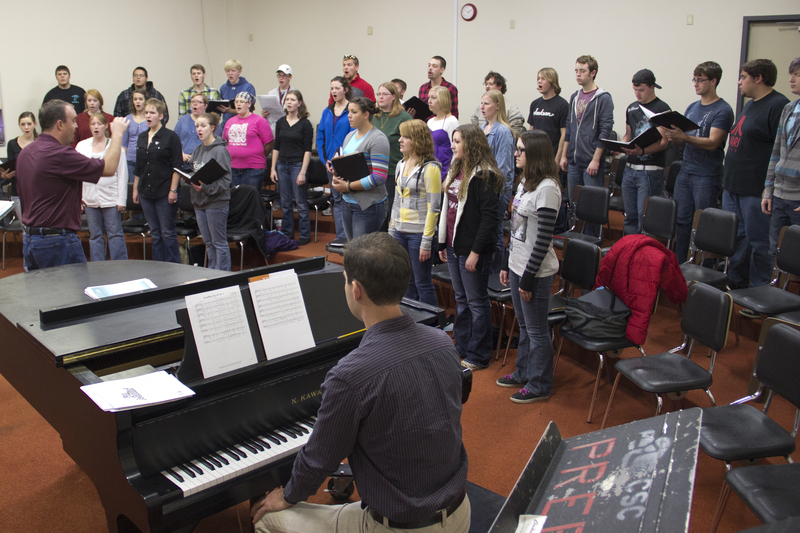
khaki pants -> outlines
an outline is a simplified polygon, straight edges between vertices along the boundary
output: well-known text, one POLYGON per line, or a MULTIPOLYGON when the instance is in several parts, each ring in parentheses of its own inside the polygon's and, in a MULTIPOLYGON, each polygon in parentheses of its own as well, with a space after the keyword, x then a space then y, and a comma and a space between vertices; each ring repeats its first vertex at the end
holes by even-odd
POLYGON ((366 509, 362 509, 360 502, 341 505, 328 505, 312 504, 301 502, 290 508, 279 512, 265 514, 254 527, 257 533, 373 533, 396 532, 421 533, 467 533, 469 529, 471 511, 469 499, 466 495, 464 501, 454 513, 441 523, 423 528, 409 530, 391 529, 375 521, 366 509))

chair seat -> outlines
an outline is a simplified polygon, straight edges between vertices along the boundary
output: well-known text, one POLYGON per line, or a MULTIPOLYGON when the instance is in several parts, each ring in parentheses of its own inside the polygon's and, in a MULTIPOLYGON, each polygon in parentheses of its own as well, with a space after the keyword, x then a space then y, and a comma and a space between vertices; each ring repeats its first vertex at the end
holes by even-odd
POLYGON ((793 436, 777 423, 759 410, 749 405, 727 405, 715 407, 704 408, 700 446, 711 457, 728 462, 767 457, 784 456, 794 452, 796 445, 793 436))
POLYGON ((227 240, 230 242, 242 242, 248 239, 250 235, 247 233, 241 232, 243 233, 228 233, 227 236, 227 240))
POLYGON ((789 518, 790 519, 782 520, 769 524, 758 526, 741 531, 738 533, 795 533, 800 530, 800 516, 789 518))
POLYGON ((548 315, 548 326, 551 326, 563 324, 566 320, 566 313, 562 311, 563 312, 553 312, 551 311, 548 315))
POLYGON ((601 246, 602 240, 600 237, 592 236, 577 232, 569 232, 561 233, 554 237, 553 241, 554 247, 561 249, 564 245, 564 242, 568 239, 578 239, 593 244, 597 246, 601 246))
POLYGON ((761 465, 735 468, 727 472, 725 476, 726 481, 742 500, 763 522, 769 523, 794 517, 800 516, 800 463, 795 464, 761 465))
POLYGON ((772 286, 763 286, 750 288, 732 290, 730 293, 733 299, 734 303, 763 314, 772 315, 794 311, 800 311, 800 296, 772 286))
POLYGON ((624 202, 622 197, 613 196, 609 198, 609 210, 624 212, 624 202))
POLYGON ((573 331, 571 324, 566 324, 560 328, 560 333, 563 338, 569 340, 585 349, 590 351, 601 352, 620 350, 631 347, 638 346, 625 337, 610 339, 602 339, 590 338, 580 333, 573 331))
POLYGON ((717 288, 723 289, 728 282, 728 278, 726 273, 715 270, 690 263, 684 263, 680 265, 681 270, 688 285, 693 281, 701 282, 717 288))
POLYGON ((549 313, 552 314, 558 312, 563 312, 565 308, 566 302, 566 297, 559 294, 555 294, 550 296, 549 302, 550 304, 550 308, 549 313))
POLYGON ((137 234, 146 233, 149 231, 149 227, 144 219, 131 219, 122 221, 122 227, 124 232, 127 233, 137 234))
POLYGON ((499 273, 496 273, 489 276, 487 289, 490 300, 503 303, 511 301, 511 295, 510 284, 507 286, 502 285, 499 280, 499 273))
POLYGON ((615 369, 643 390, 657 394, 707 388, 712 384, 712 375, 705 369, 696 364, 683 355, 672 353, 664 353, 643 357, 619 360, 615 365, 615 369))
POLYGON ((327 243, 325 247, 327 253, 333 253, 341 255, 345 254, 344 253, 344 248, 343 246, 333 245, 331 243, 327 243))
POLYGON ((432 279, 442 282, 450 284, 451 282, 451 278, 449 268, 447 263, 441 263, 438 265, 433 266, 431 271, 432 279))
POLYGON ((800 325, 800 310, 794 311, 779 314, 775 316, 776 319, 791 323, 800 325))

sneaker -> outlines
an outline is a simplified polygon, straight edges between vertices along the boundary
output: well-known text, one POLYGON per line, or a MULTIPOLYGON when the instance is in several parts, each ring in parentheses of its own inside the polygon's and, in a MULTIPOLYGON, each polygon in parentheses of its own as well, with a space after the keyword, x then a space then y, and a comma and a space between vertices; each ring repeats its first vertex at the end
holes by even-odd
POLYGON ((322 213, 325 216, 332 216, 332 212, 331 208, 327 208, 323 210, 322 213))
POLYGON ((299 247, 300 246, 303 246, 309 244, 310 240, 310 238, 300 238, 298 242, 299 247))
POLYGON ((537 395, 529 391, 525 388, 522 388, 520 391, 512 395, 510 398, 512 402, 522 404, 527 403, 531 403, 549 399, 550 395, 537 395))
POLYGON ((508 374, 496 380, 496 383, 498 386, 512 388, 518 387, 525 384, 522 382, 518 382, 512 378, 512 374, 508 374))
POLYGON ((475 364, 469 362, 465 360, 461 360, 461 366, 468 369, 472 371, 475 371, 484 369, 484 367, 479 366, 475 364))
POLYGON ((345 238, 337 238, 329 243, 332 246, 343 247, 346 243, 347 245, 347 239, 345 238))
POLYGON ((740 315, 745 318, 752 319, 760 319, 761 315, 758 313, 750 309, 746 308, 742 308, 739 312, 740 315))

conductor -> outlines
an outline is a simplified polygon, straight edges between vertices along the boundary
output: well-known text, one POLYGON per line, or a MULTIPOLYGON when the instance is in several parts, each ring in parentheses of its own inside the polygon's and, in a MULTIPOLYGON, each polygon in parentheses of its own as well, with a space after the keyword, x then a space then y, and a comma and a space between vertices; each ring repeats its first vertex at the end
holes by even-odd
POLYGON ((81 228, 81 211, 82 181, 97 183, 102 176, 113 176, 117 169, 121 148, 121 140, 129 122, 118 117, 111 123, 112 136, 110 146, 104 159, 87 158, 74 150, 71 146, 77 126, 75 109, 67 102, 58 99, 45 102, 39 111, 39 122, 42 128, 42 134, 21 152, 16 163, 17 184, 22 210, 22 221, 28 242, 25 253, 25 265, 31 270, 72 263, 86 263, 86 257, 77 233, 81 228))
POLYGON ((295 459, 291 478, 285 488, 274 489, 252 506, 253 521, 257 532, 357 532, 413 529, 421 532, 467 533, 470 525, 470 506, 464 490, 469 462, 462 442, 461 413, 461 367, 451 339, 440 330, 415 323, 411 317, 403 315, 399 304, 408 286, 411 270, 408 254, 389 234, 377 232, 363 235, 350 242, 344 252, 344 287, 350 311, 367 326, 360 345, 329 371, 321 387, 322 401, 311 438, 295 459), (347 456, 362 501, 341 505, 324 505, 304 503, 347 456))

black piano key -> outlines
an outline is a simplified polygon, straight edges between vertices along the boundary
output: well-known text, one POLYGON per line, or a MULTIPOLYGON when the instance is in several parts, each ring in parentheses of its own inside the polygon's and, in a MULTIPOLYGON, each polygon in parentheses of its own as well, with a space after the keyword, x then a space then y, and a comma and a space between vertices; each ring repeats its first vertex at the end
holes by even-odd
POLYGON ((184 482, 184 478, 172 469, 167 469, 166 472, 179 482, 184 482))
POLYGON ((209 461, 206 459, 202 457, 201 457, 197 459, 197 460, 211 470, 215 470, 215 466, 209 461))
POLYGON ((216 459, 220 462, 225 465, 229 465, 229 462, 223 455, 213 452, 209 456, 216 459))
POLYGON ((266 449, 262 446, 260 442, 254 438, 248 440, 249 444, 254 447, 260 452, 262 452, 266 449))
POLYGON ((248 454, 237 445, 232 445, 234 446, 230 446, 230 449, 234 450, 241 458, 246 458, 248 454))
POLYGON ((268 449, 272 449, 271 448, 270 444, 266 441, 259 437, 255 437, 254 440, 258 441, 260 444, 268 449))
POLYGON ((269 432, 265 432, 264 437, 273 442, 276 446, 281 444, 281 442, 278 438, 278 437, 269 432))
POLYGON ((289 437, 296 438, 300 436, 300 432, 295 430, 288 426, 284 426, 280 428, 281 432, 282 432, 289 435, 289 437))
POLYGON ((186 466, 190 468, 194 471, 199 475, 203 475, 204 473, 202 469, 196 465, 192 464, 193 463, 187 461, 186 466))
POLYGON ((251 453, 255 454, 259 451, 257 449, 245 441, 238 444, 238 446, 245 448, 245 450, 249 451, 251 453))
POLYGON ((302 421, 312 427, 314 426, 315 420, 309 417, 305 417, 307 418, 303 418, 302 421))
POLYGON ((303 434, 309 434, 309 430, 307 428, 300 424, 293 424, 292 427, 297 430, 301 432, 303 434))
POLYGON ((227 448, 223 450, 227 455, 236 461, 240 461, 241 460, 238 454, 229 448, 227 448))
POLYGON ((205 458, 213 464, 218 468, 222 468, 222 463, 216 459, 213 455, 212 453, 205 458))
POLYGON ((177 466, 180 470, 184 471, 185 474, 192 478, 196 478, 196 474, 189 468, 182 464, 177 466))
POLYGON ((287 443, 288 441, 287 437, 282 434, 278 432, 273 432, 275 433, 270 432, 269 435, 271 435, 280 440, 279 444, 283 443, 287 443))

